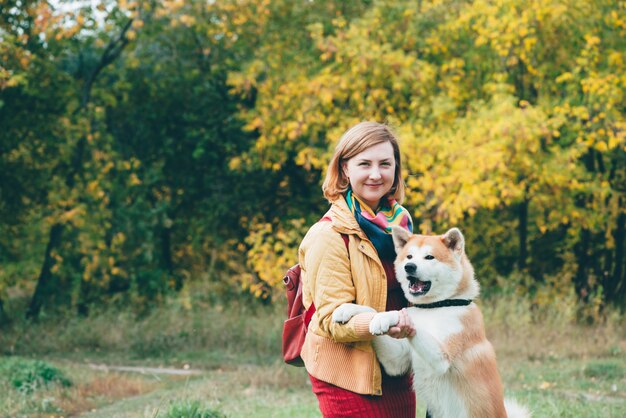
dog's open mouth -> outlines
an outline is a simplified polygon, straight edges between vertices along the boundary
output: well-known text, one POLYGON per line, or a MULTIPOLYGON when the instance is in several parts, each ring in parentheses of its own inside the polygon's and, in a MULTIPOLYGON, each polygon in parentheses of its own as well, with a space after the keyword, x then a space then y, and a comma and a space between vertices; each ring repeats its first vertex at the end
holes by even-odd
POLYGON ((418 277, 414 277, 408 276, 409 284, 409 292, 413 295, 418 296, 426 294, 430 289, 431 285, 431 281, 422 281, 417 278, 418 277))

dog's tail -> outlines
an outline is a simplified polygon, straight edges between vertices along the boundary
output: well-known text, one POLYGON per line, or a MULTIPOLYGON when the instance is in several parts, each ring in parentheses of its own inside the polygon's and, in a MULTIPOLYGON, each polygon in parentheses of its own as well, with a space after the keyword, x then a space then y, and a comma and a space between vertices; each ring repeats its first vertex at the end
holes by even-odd
POLYGON ((519 404, 514 400, 509 398, 504 401, 507 414, 508 418, 531 418, 531 414, 525 406, 519 404))

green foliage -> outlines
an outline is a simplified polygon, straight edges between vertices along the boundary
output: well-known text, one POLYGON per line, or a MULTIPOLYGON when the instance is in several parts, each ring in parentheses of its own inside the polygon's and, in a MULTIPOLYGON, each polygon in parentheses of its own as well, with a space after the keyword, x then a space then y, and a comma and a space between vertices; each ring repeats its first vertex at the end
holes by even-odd
POLYGON ((222 418, 225 416, 214 409, 203 407, 200 401, 187 399, 181 400, 171 401, 167 411, 163 414, 158 414, 157 417, 161 418, 222 418))
POLYGON ((69 11, 39 0, 3 2, 0 11, 0 324, 20 314, 7 309, 13 297, 30 297, 28 315, 76 311, 83 315, 103 304, 131 305, 142 314, 194 280, 212 281, 212 300, 253 296, 268 302, 282 294, 281 272, 296 260, 298 241, 326 209, 319 187, 335 142, 346 128, 365 118, 390 122, 400 134, 408 189, 406 203, 419 231, 439 233, 451 226, 461 226, 468 240, 468 251, 486 292, 501 286, 500 277, 509 277, 541 307, 572 290, 582 318, 602 318, 606 303, 626 307, 626 28, 624 3, 610 0, 505 1, 407 0, 297 2, 285 0, 163 1, 99 1, 69 11))
POLYGON ((30 360, 19 358, 13 358, 9 357, 4 359, 0 363, 0 375, 2 379, 8 381, 13 388, 25 393, 30 393, 36 390, 55 384, 61 385, 67 387, 71 385, 71 381, 64 375, 62 371, 46 362, 39 360, 30 360))

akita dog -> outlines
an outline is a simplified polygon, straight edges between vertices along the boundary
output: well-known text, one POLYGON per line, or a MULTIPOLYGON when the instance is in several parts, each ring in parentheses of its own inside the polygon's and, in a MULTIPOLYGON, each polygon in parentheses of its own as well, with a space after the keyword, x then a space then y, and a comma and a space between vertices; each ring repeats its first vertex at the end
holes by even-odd
MULTIPOLYGON (((502 383, 497 369, 494 349, 486 337, 482 315, 477 305, 472 301, 479 295, 479 286, 474 276, 473 268, 464 251, 464 238, 459 229, 455 228, 440 236, 413 235, 402 228, 394 227, 392 233, 397 255, 395 263, 396 276, 408 301, 413 305, 406 310, 416 330, 415 336, 404 339, 395 339, 384 334, 399 321, 399 311, 377 312, 370 323, 370 333, 379 336, 372 341, 380 363, 389 375, 401 375, 410 370, 413 375, 413 384, 417 397, 425 401, 431 418, 526 418, 531 416, 527 410, 513 401, 504 400, 502 383)), ((333 321, 343 324, 357 313, 375 311, 369 307, 348 303, 340 306, 333 312, 333 321)))

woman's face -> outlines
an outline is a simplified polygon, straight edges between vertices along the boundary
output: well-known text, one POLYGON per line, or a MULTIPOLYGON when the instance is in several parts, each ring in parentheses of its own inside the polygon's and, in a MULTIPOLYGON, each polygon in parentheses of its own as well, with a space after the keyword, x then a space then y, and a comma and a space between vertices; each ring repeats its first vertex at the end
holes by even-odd
POLYGON ((344 173, 349 179, 352 190, 360 199, 369 205, 371 209, 375 210, 378 208, 380 200, 389 193, 394 183, 395 171, 395 161, 393 147, 390 142, 384 142, 370 147, 343 163, 343 167, 344 173))

